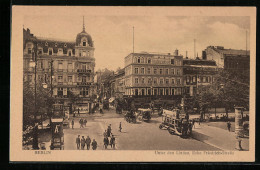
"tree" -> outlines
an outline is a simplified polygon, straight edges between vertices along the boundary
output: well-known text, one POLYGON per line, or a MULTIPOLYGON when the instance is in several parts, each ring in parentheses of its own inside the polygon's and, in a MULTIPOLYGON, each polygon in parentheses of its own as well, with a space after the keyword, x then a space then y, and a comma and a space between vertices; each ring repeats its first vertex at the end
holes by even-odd
POLYGON ((32 142, 33 128, 35 126, 34 117, 36 112, 36 116, 42 115, 46 113, 46 102, 49 97, 49 91, 48 89, 44 89, 42 85, 42 82, 40 81, 37 82, 36 93, 36 110, 35 107, 35 88, 34 84, 33 84, 28 81, 24 81, 23 84, 23 144, 26 145, 31 143, 32 142))
POLYGON ((247 108, 248 108, 249 104, 249 73, 248 71, 236 72, 228 70, 221 70, 215 77, 215 82, 210 86, 209 87, 207 91, 208 94, 206 96, 202 93, 201 97, 205 100, 209 100, 211 104, 215 106, 219 105, 225 108, 226 116, 228 119, 228 115, 229 111, 234 109, 234 106, 241 106, 247 108))

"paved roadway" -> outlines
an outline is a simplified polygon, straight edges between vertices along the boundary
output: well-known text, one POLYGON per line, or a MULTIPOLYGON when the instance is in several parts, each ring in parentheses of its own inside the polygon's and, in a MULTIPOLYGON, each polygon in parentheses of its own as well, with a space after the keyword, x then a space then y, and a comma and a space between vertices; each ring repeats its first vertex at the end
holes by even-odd
MULTIPOLYGON (((85 128, 79 128, 79 118, 74 118, 75 124, 73 129, 69 128, 64 130, 64 134, 65 150, 76 150, 76 138, 78 134, 85 137, 90 136, 91 139, 95 139, 98 144, 98 150, 103 150, 103 134, 108 125, 111 124, 112 126, 112 132, 116 138, 116 149, 119 150, 219 150, 214 147, 199 141, 192 138, 184 139, 178 136, 174 135, 170 135, 167 130, 160 130, 159 125, 161 121, 161 117, 156 116, 158 115, 153 115, 149 123, 145 122, 129 123, 124 120, 123 115, 116 114, 114 110, 107 111, 105 110, 103 115, 96 113, 93 115, 87 115, 88 122, 85 128), (119 132, 119 122, 123 123, 122 124, 122 132, 119 132)), ((111 149, 110 147, 107 149, 111 149)))

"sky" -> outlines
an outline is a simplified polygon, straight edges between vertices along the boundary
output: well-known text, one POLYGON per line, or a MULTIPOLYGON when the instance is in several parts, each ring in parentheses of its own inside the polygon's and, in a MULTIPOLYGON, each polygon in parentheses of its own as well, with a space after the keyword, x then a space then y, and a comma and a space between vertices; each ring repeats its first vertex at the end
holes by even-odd
MULTIPOLYGON (((194 58, 194 39, 196 39, 196 52, 200 58, 203 51, 206 47, 211 45, 218 46, 224 46, 224 48, 241 49, 246 49, 246 30, 249 32, 250 18, 246 16, 199 16, 195 17, 191 16, 175 16, 168 13, 164 15, 146 15, 142 14, 138 15, 125 15, 121 12, 122 15, 91 15, 88 13, 84 16, 86 31, 93 38, 95 50, 94 55, 96 59, 96 70, 106 68, 115 70, 119 67, 124 68, 124 57, 133 52, 133 26, 134 28, 134 52, 144 52, 173 53, 175 49, 179 49, 179 54, 182 54, 185 58, 187 50, 189 58, 194 58)), ((25 15, 23 28, 29 28, 34 35, 36 36, 61 40, 75 41, 77 34, 82 31, 83 23, 83 14, 67 15, 47 15, 45 13, 42 15, 25 15)), ((249 38, 248 40, 248 50, 249 48, 249 38)))

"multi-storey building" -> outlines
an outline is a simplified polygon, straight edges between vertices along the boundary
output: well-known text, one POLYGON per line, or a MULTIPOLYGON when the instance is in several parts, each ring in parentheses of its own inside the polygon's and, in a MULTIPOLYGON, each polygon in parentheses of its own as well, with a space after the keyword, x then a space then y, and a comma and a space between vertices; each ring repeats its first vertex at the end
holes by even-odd
POLYGON ((190 59, 187 58, 183 59, 183 74, 184 90, 184 94, 188 96, 193 96, 197 93, 197 89, 202 86, 204 86, 212 84, 214 81, 214 75, 217 73, 218 69, 215 61, 213 60, 203 60, 198 58, 196 59, 190 59))
POLYGON ((250 51, 242 50, 228 49, 224 49, 224 47, 220 46, 208 46, 203 53, 203 58, 209 60, 215 60, 217 64, 218 67, 227 70, 233 70, 238 71, 249 70, 250 62, 250 51))
POLYGON ((158 96, 162 97, 178 96, 182 95, 183 81, 183 71, 182 66, 183 60, 183 56, 178 55, 178 51, 176 50, 174 55, 169 54, 149 53, 143 52, 145 53, 132 53, 125 57, 125 95, 132 96, 158 96))
POLYGON ((54 40, 46 38, 38 38, 32 35, 29 29, 24 30, 24 81, 34 82, 34 68, 30 67, 29 63, 37 57, 37 82, 45 82, 51 89, 52 96, 56 102, 63 103, 75 109, 79 109, 81 113, 89 113, 92 104, 93 88, 95 62, 94 53, 94 45, 91 37, 85 30, 85 26, 83 22, 83 30, 76 37, 76 41, 74 42, 54 40), (73 98, 76 102, 71 102, 73 98))
POLYGON ((110 81, 111 91, 111 97, 120 98, 122 98, 125 94, 125 69, 122 69, 118 70, 118 71, 114 73, 113 77, 110 81))

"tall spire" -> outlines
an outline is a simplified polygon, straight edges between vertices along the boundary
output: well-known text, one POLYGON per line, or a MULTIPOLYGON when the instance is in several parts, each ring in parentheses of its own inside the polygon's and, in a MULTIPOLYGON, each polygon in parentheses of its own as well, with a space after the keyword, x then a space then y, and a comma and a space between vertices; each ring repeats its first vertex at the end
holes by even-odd
POLYGON ((84 15, 83 17, 83 32, 85 32, 85 26, 84 19, 84 15))

